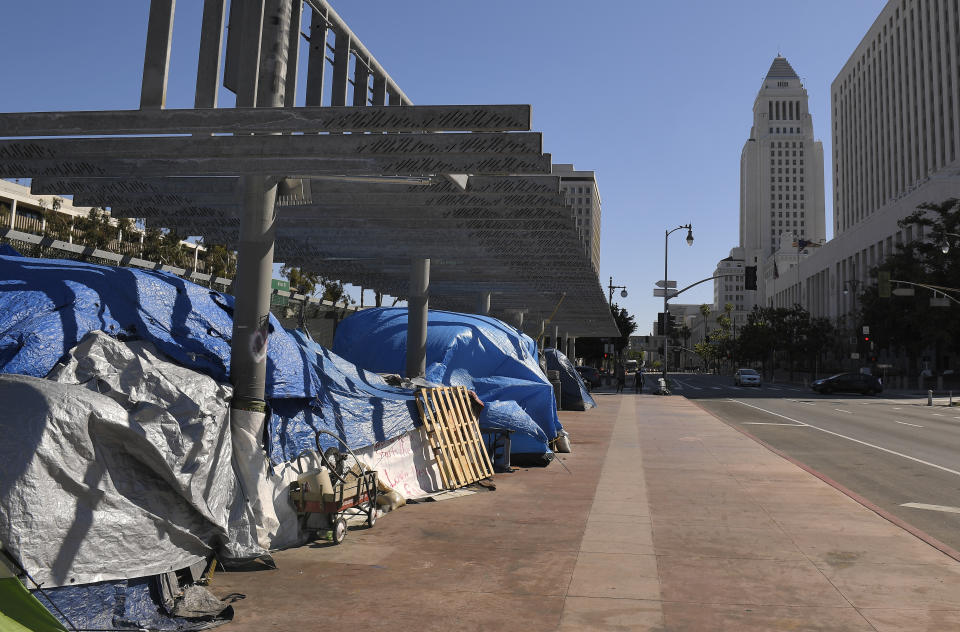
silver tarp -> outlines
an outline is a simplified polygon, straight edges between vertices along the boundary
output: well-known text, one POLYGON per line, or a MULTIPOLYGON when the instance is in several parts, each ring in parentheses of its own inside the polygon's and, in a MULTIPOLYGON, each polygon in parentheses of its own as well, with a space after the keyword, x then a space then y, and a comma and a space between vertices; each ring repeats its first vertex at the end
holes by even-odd
POLYGON ((0 543, 37 581, 49 587, 154 575, 192 565, 215 552, 221 560, 252 558, 266 553, 255 542, 253 519, 231 465, 232 449, 229 416, 230 389, 208 377, 164 360, 149 342, 123 343, 98 332, 89 334, 46 379, 0 374, 0 543))

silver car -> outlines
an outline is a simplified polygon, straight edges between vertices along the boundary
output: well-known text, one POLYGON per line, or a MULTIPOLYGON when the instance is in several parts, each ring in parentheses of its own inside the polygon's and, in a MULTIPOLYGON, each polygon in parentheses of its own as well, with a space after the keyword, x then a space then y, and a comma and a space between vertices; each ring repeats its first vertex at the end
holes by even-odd
POLYGON ((761 378, 756 370, 747 368, 741 368, 736 371, 734 379, 734 384, 738 386, 761 386, 761 378))

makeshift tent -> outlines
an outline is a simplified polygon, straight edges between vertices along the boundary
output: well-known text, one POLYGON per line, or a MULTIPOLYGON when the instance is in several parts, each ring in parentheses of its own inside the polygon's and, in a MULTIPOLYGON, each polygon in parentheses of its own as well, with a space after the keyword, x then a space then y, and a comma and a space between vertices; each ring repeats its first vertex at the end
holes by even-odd
MULTIPOLYGON (((98 330, 120 339, 137 339, 149 341, 174 362, 205 374, 222 383, 229 383, 230 349, 232 325, 233 297, 195 284, 169 273, 99 265, 69 260, 0 256, 0 372, 42 377, 89 332, 98 330)), ((271 315, 267 362, 266 393, 268 399, 287 397, 314 398, 319 380, 308 372, 313 368, 293 338, 285 334, 278 321, 271 315)))
POLYGON ((555 370, 559 372, 561 384, 561 408, 565 410, 585 411, 596 406, 581 377, 565 354, 554 348, 545 348, 544 353, 548 370, 555 370))
MULTIPOLYGON (((511 451, 513 455, 550 453, 547 443, 554 439, 561 429, 552 386, 540 368, 535 341, 510 325, 491 317, 434 310, 428 312, 425 380, 442 385, 462 385, 476 392, 486 406, 480 417, 480 425, 506 427, 515 431, 511 451), (514 402, 518 405, 507 414, 504 407, 496 402, 514 402)), ((405 373, 407 310, 403 308, 372 308, 352 315, 339 324, 334 340, 334 352, 363 368, 380 373, 405 373)))

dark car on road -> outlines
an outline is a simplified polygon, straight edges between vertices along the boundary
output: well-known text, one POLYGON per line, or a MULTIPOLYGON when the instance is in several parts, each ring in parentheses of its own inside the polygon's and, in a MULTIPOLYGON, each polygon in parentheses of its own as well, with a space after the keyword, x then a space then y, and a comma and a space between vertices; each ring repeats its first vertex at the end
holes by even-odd
POLYGON ((599 372, 596 368, 587 366, 577 366, 575 368, 589 388, 598 387, 601 385, 601 378, 599 372))
POLYGON ((883 388, 881 380, 873 375, 853 373, 841 373, 824 379, 816 380, 811 383, 811 388, 818 393, 827 394, 836 392, 851 393, 858 393, 870 395, 882 392, 883 388))

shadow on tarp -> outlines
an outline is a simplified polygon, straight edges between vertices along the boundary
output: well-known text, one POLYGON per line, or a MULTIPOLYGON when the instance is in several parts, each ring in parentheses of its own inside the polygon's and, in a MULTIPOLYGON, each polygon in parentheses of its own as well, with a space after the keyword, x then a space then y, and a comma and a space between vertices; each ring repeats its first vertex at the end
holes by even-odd
MULTIPOLYGON (((99 330, 119 339, 142 339, 151 342, 178 364, 204 373, 221 382, 229 382, 233 297, 195 284, 169 273, 100 265, 68 260, 0 256, 0 372, 42 377, 90 331, 99 330)), ((266 386, 267 398, 312 398, 318 394, 312 387, 318 382, 315 376, 303 374, 311 368, 298 345, 271 314, 270 323, 273 329, 268 348, 266 386)))
MULTIPOLYGON (((547 443, 556 437, 562 428, 557 413, 553 388, 539 367, 535 341, 515 328, 493 317, 433 310, 428 311, 425 379, 430 382, 452 386, 461 385, 475 391, 484 404, 495 402, 515 402, 526 416, 517 418, 517 423, 534 445, 519 441, 515 444, 526 450, 549 451, 547 443), (539 433, 529 434, 528 419, 540 429, 539 433)), ((351 315, 338 325, 333 351, 351 362, 374 372, 405 374, 406 356, 407 308, 371 308, 351 315)), ((502 409, 497 417, 502 420, 504 416, 502 409)))
POLYGON ((561 408, 565 410, 584 411, 596 407, 596 403, 589 393, 581 377, 565 354, 554 348, 547 347, 544 351, 548 370, 555 370, 559 372, 561 384, 561 408))

